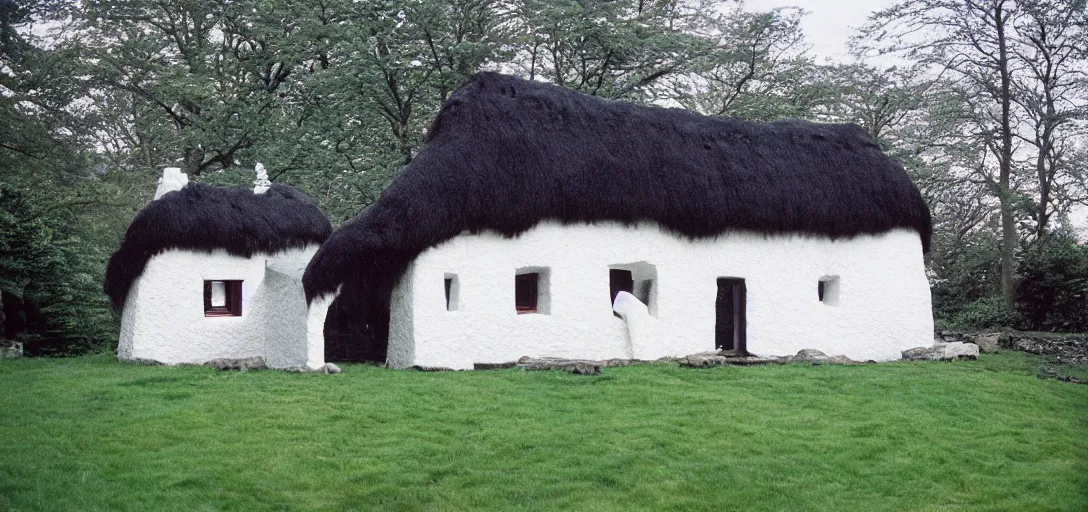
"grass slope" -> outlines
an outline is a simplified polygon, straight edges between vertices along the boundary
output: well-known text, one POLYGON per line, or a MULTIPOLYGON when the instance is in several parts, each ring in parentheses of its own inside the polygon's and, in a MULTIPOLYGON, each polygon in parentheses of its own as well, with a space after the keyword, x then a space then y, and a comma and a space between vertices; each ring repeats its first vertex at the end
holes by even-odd
POLYGON ((1005 352, 972 362, 893 364, 866 366, 784 366, 693 370, 665 364, 608 369, 596 377, 513 370, 448 373, 421 373, 350 365, 338 376, 274 372, 222 373, 200 367, 144 367, 118 364, 106 356, 0 362, 0 509, 33 510, 157 509, 420 510, 506 509, 653 510, 1088 510, 1088 386, 1036 379, 1039 357, 1005 352))

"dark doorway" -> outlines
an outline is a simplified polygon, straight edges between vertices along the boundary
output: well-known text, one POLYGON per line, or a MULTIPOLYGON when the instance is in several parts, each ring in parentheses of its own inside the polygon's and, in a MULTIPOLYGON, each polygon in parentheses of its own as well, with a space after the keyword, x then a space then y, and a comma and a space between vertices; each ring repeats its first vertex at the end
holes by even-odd
POLYGON ((716 303, 715 345, 717 350, 730 350, 742 354, 746 354, 746 320, 745 316, 746 302, 746 289, 744 280, 739 278, 718 278, 717 283, 718 289, 716 303))
POLYGON ((325 362, 371 362, 381 364, 385 362, 387 349, 389 320, 388 306, 370 311, 362 305, 349 301, 346 294, 341 294, 330 304, 323 331, 325 346, 325 362))

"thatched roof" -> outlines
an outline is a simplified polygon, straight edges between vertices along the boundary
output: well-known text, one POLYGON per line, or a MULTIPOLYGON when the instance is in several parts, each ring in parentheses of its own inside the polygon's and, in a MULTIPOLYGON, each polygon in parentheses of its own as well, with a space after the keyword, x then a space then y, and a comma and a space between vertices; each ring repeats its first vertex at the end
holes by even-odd
POLYGON ((928 250, 931 228, 929 209, 900 165, 885 155, 863 129, 855 125, 832 125, 795 121, 760 123, 704 116, 681 110, 641 106, 589 96, 556 86, 483 72, 458 89, 442 108, 428 134, 426 145, 373 205, 332 234, 311 262, 303 279, 308 299, 343 288, 343 292, 375 315, 388 307, 389 293, 411 260, 424 250, 462 233, 492 230, 512 237, 545 220, 575 223, 602 221, 636 222, 651 221, 683 237, 712 237, 730 231, 749 231, 768 234, 799 233, 838 239, 902 228, 917 230, 924 250, 928 250))
POLYGON ((181 189, 167 194, 152 202, 135 217, 126 232, 120 249, 112 255, 107 267, 105 291, 118 311, 123 308, 130 286, 142 274, 150 257, 169 249, 184 249, 209 252, 218 249, 226 250, 231 255, 249 257, 257 253, 272 254, 286 250, 325 242, 332 230, 327 218, 304 194, 289 186, 276 184, 263 194, 255 194, 250 189, 216 187, 201 183, 190 183, 181 189))

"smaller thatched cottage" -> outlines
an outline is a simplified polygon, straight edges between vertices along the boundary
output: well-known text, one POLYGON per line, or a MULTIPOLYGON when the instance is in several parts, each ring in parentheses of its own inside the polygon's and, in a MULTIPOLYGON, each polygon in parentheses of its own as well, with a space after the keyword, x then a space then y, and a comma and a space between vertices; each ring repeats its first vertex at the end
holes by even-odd
POLYGON ((123 360, 148 360, 169 364, 206 362, 212 359, 262 357, 270 367, 319 367, 324 364, 322 332, 325 310, 308 311, 301 283, 302 274, 312 255, 332 231, 328 219, 304 194, 286 185, 259 186, 254 189, 217 187, 191 182, 177 169, 166 169, 155 199, 134 218, 126 233, 121 248, 110 258, 104 289, 123 316, 117 356, 123 360))
POLYGON ((335 232, 315 255, 304 276, 307 297, 315 309, 324 310, 333 297, 373 333, 370 342, 390 366, 471 369, 477 364, 511 362, 522 356, 542 357, 651 359, 723 349, 766 355, 788 355, 806 347, 858 359, 895 360, 903 349, 931 343, 933 324, 923 258, 932 234, 929 210, 906 174, 859 126, 799 122, 752 123, 600 99, 551 85, 484 72, 457 90, 442 108, 427 135, 427 144, 374 204, 335 232))

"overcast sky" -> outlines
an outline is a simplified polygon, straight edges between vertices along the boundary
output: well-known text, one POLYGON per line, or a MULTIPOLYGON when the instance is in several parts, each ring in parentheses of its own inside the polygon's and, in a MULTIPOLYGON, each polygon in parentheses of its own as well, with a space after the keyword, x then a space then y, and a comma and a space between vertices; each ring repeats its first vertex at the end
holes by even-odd
POLYGON ((764 11, 779 7, 799 7, 809 12, 802 20, 802 28, 811 47, 811 53, 821 61, 825 58, 831 58, 837 60, 853 60, 848 56, 847 46, 848 40, 855 32, 854 28, 863 25, 867 17, 872 11, 882 9, 894 4, 896 0, 745 0, 745 8, 751 11, 764 11))

